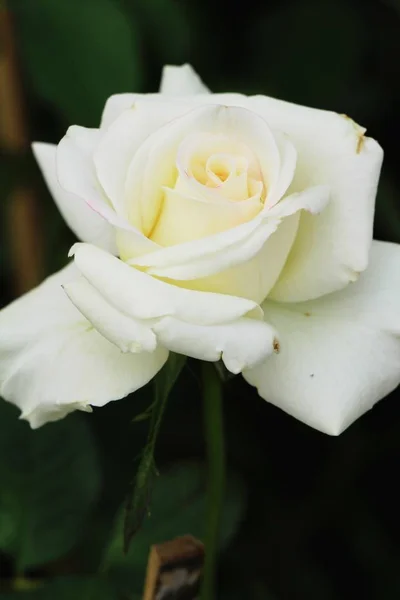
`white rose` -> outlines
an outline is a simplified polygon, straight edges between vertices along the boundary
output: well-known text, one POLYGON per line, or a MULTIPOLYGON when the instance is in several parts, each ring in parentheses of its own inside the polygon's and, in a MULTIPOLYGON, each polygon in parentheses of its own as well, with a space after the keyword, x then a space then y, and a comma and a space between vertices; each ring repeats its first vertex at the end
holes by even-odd
POLYGON ((78 409, 86 410, 120 398, 146 384, 165 363, 169 350, 212 362, 222 359, 230 372, 243 373, 246 380, 257 387, 261 396, 317 429, 336 435, 400 382, 400 247, 390 243, 371 242, 375 196, 382 159, 381 146, 365 135, 365 130, 343 115, 299 106, 262 96, 248 97, 237 94, 211 94, 189 66, 165 68, 159 95, 115 95, 107 101, 99 130, 72 126, 58 146, 35 143, 34 152, 56 202, 70 227, 82 241, 71 249, 75 261, 0 314, 0 390, 5 399, 19 406, 33 428, 78 409))

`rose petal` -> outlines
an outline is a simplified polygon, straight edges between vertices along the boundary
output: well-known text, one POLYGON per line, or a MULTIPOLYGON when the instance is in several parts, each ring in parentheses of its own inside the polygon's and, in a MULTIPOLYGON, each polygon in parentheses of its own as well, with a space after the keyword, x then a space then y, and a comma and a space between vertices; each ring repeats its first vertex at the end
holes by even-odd
POLYGON ((138 99, 143 99, 144 95, 129 93, 124 93, 122 94, 117 94, 110 96, 107 100, 102 114, 100 128, 104 130, 108 129, 115 120, 118 117, 125 111, 134 107, 135 103, 138 99))
POLYGON ((281 132, 274 131, 275 140, 278 146, 280 157, 280 169, 279 176, 269 190, 266 198, 264 210, 267 211, 279 201, 285 194, 292 183, 296 169, 297 159, 297 152, 294 146, 288 138, 288 137, 281 132))
POLYGON ((146 384, 158 371, 166 361, 169 352, 160 347, 154 353, 125 354, 99 334, 73 305, 66 296, 61 286, 79 275, 74 265, 70 265, 0 312, 0 394, 22 410, 22 418, 28 420, 34 429, 47 422, 60 419, 73 410, 90 410, 90 405, 100 406, 123 397, 146 384))
POLYGON ((258 199, 252 199, 241 202, 216 202, 212 203, 183 195, 174 189, 165 188, 162 208, 154 229, 150 234, 151 240, 164 247, 183 243, 213 235, 251 220, 260 212, 262 205, 258 199))
MULTIPOLYGON (((371 236, 376 188, 382 160, 382 150, 376 142, 364 136, 365 130, 346 117, 335 113, 296 105, 264 96, 247 97, 239 94, 202 94, 190 97, 173 99, 174 105, 184 111, 208 103, 247 108, 260 114, 274 131, 284 131, 297 150, 298 160, 296 176, 290 188, 292 192, 305 190, 308 186, 329 185, 332 190, 332 204, 318 219, 311 220, 307 215, 303 216, 297 243, 293 250, 293 256, 286 267, 284 285, 279 283, 274 291, 274 297, 279 300, 298 301, 319 296, 344 287, 348 282, 354 280, 367 265, 371 236)), ((164 101, 165 97, 159 94, 142 96, 151 107, 164 101)))
POLYGON ((400 383, 400 247, 394 244, 373 242, 370 265, 357 282, 344 290, 313 301, 295 304, 280 304, 267 301, 264 305, 266 320, 277 329, 280 339, 281 350, 279 354, 270 358, 261 365, 244 373, 245 379, 257 388, 261 396, 307 424, 331 435, 337 435, 400 383))
MULTIPOLYGON (((250 146, 258 157, 260 162, 261 177, 269 187, 279 178, 280 160, 279 152, 274 138, 265 121, 252 112, 235 107, 213 106, 203 106, 169 122, 149 136, 136 152, 128 170, 126 182, 126 204, 130 221, 138 227, 138 215, 141 219, 141 231, 148 236, 153 228, 156 217, 161 208, 163 197, 163 187, 174 187, 176 179, 176 162, 178 149, 182 141, 192 134, 206 131, 217 134, 223 133, 250 146)), ((144 108, 149 110, 153 107, 147 104, 144 108)), ((162 105, 158 105, 158 109, 162 111, 162 105)))
POLYGON ((143 101, 151 98, 165 102, 165 95, 172 95, 176 97, 201 93, 205 95, 209 95, 209 90, 201 81, 199 77, 190 65, 175 66, 167 65, 163 69, 160 94, 134 94, 130 93, 116 94, 108 98, 102 115, 101 124, 101 128, 105 129, 109 127, 114 120, 125 110, 130 108, 139 100, 143 101))
MULTIPOLYGON (((176 110, 169 104, 154 106, 151 111, 138 102, 120 114, 103 133, 93 153, 93 161, 95 166, 97 178, 106 194, 111 201, 117 213, 125 218, 124 195, 128 168, 132 159, 137 151, 149 136, 176 116, 176 110)), ((134 220, 132 224, 137 225, 134 220)))
POLYGON ((331 201, 329 207, 315 220, 306 215, 302 216, 298 235, 283 274, 283 282, 278 282, 272 297, 280 301, 299 301, 314 298, 342 288, 366 268, 371 240, 376 190, 383 156, 382 149, 375 141, 364 136, 365 130, 346 117, 331 112, 302 107, 266 97, 248 98, 248 105, 262 114, 272 127, 285 131, 297 149, 298 159, 295 178, 291 188, 295 191, 304 189, 310 185, 325 184, 331 187, 331 201))
POLYGON ((78 309, 104 337, 117 346, 124 352, 153 352, 158 344, 155 336, 150 327, 142 322, 126 316, 108 304, 100 294, 82 277, 77 279, 66 284, 64 288, 69 298, 78 309))
POLYGON ((191 289, 209 291, 247 298, 261 304, 275 284, 282 270, 295 237, 298 227, 300 213, 296 213, 282 220, 275 232, 264 243, 258 253, 247 261, 210 276, 187 281, 178 281, 182 286, 191 289))
POLYGON ((77 237, 82 241, 92 243, 114 254, 117 253, 114 230, 109 223, 92 210, 81 198, 65 191, 60 185, 57 178, 56 169, 56 146, 52 144, 42 143, 37 142, 32 144, 32 149, 41 171, 51 194, 61 214, 68 225, 77 237))
POLYGON ((202 132, 185 137, 178 149, 176 159, 176 165, 179 174, 175 188, 183 194, 212 202, 245 201, 252 195, 257 195, 257 200, 261 199, 262 193, 266 191, 262 178, 259 162, 254 154, 247 145, 227 135, 206 133, 202 132), (230 173, 223 183, 210 168, 218 160, 229 164, 230 173), (237 171, 237 164, 241 161, 244 166, 239 174, 237 171), (214 183, 214 188, 207 185, 210 178, 214 183), (256 188, 249 194, 251 187, 256 188))
POLYGON ((241 318, 233 322, 220 325, 197 325, 179 320, 172 317, 167 317, 160 320, 153 328, 161 344, 173 351, 195 358, 208 361, 217 361, 222 359, 228 370, 236 374, 246 368, 257 364, 273 352, 277 345, 276 332, 272 327, 260 321, 248 318, 241 318))
POLYGON ((60 184, 63 189, 84 199, 93 210, 101 215, 113 212, 103 191, 97 180, 92 160, 93 153, 103 135, 101 131, 97 129, 92 129, 76 126, 70 126, 66 134, 58 144, 56 157, 57 167, 57 174, 60 184))
POLYGON ((209 93, 208 88, 203 83, 200 78, 194 70, 188 63, 181 66, 166 65, 163 69, 160 87, 160 93, 164 95, 181 96, 187 96, 199 94, 209 93))
POLYGON ((130 266, 111 255, 93 246, 86 244, 75 244, 69 253, 75 257, 75 262, 84 277, 91 283, 107 302, 126 315, 136 319, 150 319, 165 316, 173 316, 189 322, 201 325, 210 325, 230 322, 252 311, 260 317, 260 310, 257 304, 249 300, 223 295, 182 289, 158 280, 130 266))
POLYGON ((316 215, 325 208, 329 199, 329 188, 325 186, 317 186, 300 193, 289 196, 261 215, 259 215, 250 221, 224 232, 205 238, 168 247, 130 260, 129 263, 145 268, 148 273, 161 277, 179 280, 193 280, 222 272, 227 269, 243 264, 257 255, 271 235, 275 232, 283 219, 303 209, 316 215))
POLYGON ((66 135, 59 143, 56 156, 57 166, 57 174, 60 184, 64 190, 84 200, 90 208, 112 226, 123 231, 131 246, 139 254, 151 251, 156 246, 139 231, 132 226, 123 216, 119 216, 109 202, 99 183, 93 163, 93 154, 103 134, 100 130, 88 129, 72 125, 68 130, 66 135))

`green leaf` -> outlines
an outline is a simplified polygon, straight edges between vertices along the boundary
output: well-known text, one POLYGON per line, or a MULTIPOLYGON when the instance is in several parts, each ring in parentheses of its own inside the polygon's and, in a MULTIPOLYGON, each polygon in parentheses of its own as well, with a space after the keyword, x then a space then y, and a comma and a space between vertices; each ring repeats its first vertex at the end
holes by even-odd
POLYGON ((155 446, 166 404, 169 394, 185 363, 186 357, 171 352, 167 363, 156 377, 154 382, 155 388, 155 400, 151 410, 151 419, 147 443, 143 451, 136 474, 132 490, 128 497, 127 508, 124 526, 124 542, 125 552, 129 547, 130 541, 142 523, 148 507, 154 478, 156 471, 154 456, 155 446))
POLYGON ((112 94, 140 90, 142 77, 139 55, 139 33, 124 11, 115 0, 37 0, 31 2, 24 0, 11 0, 9 4, 16 17, 17 33, 23 65, 27 72, 36 93, 44 100, 56 106, 71 123, 79 123, 88 126, 97 126, 105 100, 112 94), (45 39, 45 43, 37 42, 45 39))
MULTIPOLYGON (((2 600, 76 600, 119 600, 120 598, 111 584, 105 580, 90 578, 69 577, 58 579, 50 583, 41 585, 36 589, 30 591, 10 593, 1 595, 2 600)), ((129 596, 129 600, 140 600, 140 596, 129 596)))
MULTIPOLYGON (((175 464, 155 480, 151 502, 151 512, 134 538, 127 554, 123 554, 123 537, 122 533, 123 509, 117 519, 115 532, 105 553, 104 564, 115 582, 135 592, 142 591, 136 585, 144 579, 150 546, 189 533, 200 539, 204 539, 206 511, 206 485, 207 473, 202 465, 194 463, 175 464)), ((226 547, 236 532, 245 509, 245 491, 242 481, 236 476, 229 474, 221 526, 220 549, 226 547)))
POLYGON ((76 414, 58 422, 49 424, 37 430, 31 430, 28 424, 18 419, 18 411, 11 405, 0 399, 0 548, 15 558, 19 571, 52 561, 66 554, 79 540, 90 510, 98 496, 100 481, 97 460, 91 433, 82 417, 76 414))

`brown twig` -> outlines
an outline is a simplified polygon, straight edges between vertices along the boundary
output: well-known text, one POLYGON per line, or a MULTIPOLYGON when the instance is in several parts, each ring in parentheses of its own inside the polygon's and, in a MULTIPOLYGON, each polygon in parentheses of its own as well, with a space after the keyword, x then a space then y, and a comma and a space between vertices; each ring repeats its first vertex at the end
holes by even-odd
MULTIPOLYGON (((14 290, 15 294, 20 294, 25 292, 36 285, 43 277, 43 251, 42 238, 39 228, 39 218, 37 202, 31 189, 22 184, 15 187, 10 196, 6 201, 6 216, 4 224, 10 250, 14 290)), ((1 2, 0 7, 0 146, 5 152, 15 155, 25 155, 29 149, 29 138, 26 118, 24 112, 22 88, 19 76, 11 16, 5 5, 1 2)))

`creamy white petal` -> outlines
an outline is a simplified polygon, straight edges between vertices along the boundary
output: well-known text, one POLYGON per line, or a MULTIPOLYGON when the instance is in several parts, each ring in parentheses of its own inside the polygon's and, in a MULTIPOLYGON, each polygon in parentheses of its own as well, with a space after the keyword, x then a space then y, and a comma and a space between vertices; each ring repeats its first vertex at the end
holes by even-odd
POLYGON ((138 115, 138 111, 134 107, 123 112, 110 126, 104 134, 93 154, 93 160, 98 180, 117 213, 122 214, 124 209, 123 205, 126 174, 129 164, 136 150, 153 129, 148 130, 146 124, 138 115))
POLYGON ((86 201, 95 205, 101 203, 107 204, 107 199, 97 181, 92 159, 93 154, 103 134, 99 129, 89 128, 74 125, 69 127, 65 135, 58 144, 57 151, 57 175, 62 187, 68 191, 86 199, 86 201))
POLYGON ((228 370, 236 374, 247 368, 257 364, 274 351, 278 347, 277 334, 272 327, 261 321, 248 318, 242 318, 230 323, 208 326, 189 323, 170 317, 165 317, 152 327, 161 343, 170 350, 195 358, 208 361, 217 361, 222 359, 228 370))
POLYGON ((57 177, 63 189, 85 200, 92 210, 99 214, 112 225, 132 230, 133 229, 127 221, 116 213, 104 191, 99 183, 93 161, 93 155, 104 133, 97 129, 90 129, 78 126, 71 126, 64 137, 57 146, 56 160, 57 166, 57 177))
POLYGON ((298 158, 295 178, 290 189, 294 191, 302 190, 311 185, 325 184, 331 187, 331 201, 329 207, 316 220, 304 214, 300 222, 299 232, 283 274, 284 280, 278 283, 273 294, 275 299, 281 301, 299 301, 314 298, 341 288, 354 279, 366 268, 371 241, 376 190, 383 156, 382 150, 376 142, 364 136, 365 130, 343 115, 294 105, 266 97, 249 98, 249 105, 262 114, 272 127, 286 132, 297 149, 298 158))
POLYGON ((154 130, 138 148, 132 159, 126 172, 125 187, 125 210, 129 221, 149 237, 159 214, 164 194, 163 186, 173 187, 176 180, 176 158, 179 145, 183 138, 197 128, 204 126, 210 113, 213 112, 211 107, 200 108, 195 111, 186 111, 180 118, 174 119, 179 113, 173 103, 166 102, 159 105, 151 106, 145 103, 137 108, 144 122, 156 123, 154 130))
MULTIPOLYGON (((274 186, 274 181, 279 179, 280 161, 279 151, 273 135, 264 120, 251 111, 236 107, 212 106, 199 107, 171 120, 147 138, 134 155, 127 174, 125 194, 129 220, 145 234, 150 236, 157 216, 161 210, 163 198, 163 187, 174 187, 176 180, 176 163, 178 150, 182 141, 193 134, 208 132, 215 134, 231 135, 233 139, 250 146, 259 159, 260 176, 268 186, 274 186)), ((172 105, 176 110, 174 103, 165 103, 165 108, 161 105, 154 105, 160 111, 168 111, 172 105)), ((150 110, 150 104, 143 107, 150 110)))
POLYGON ((296 176, 289 190, 300 191, 315 185, 328 185, 331 189, 331 201, 329 206, 316 220, 305 213, 302 217, 298 235, 283 274, 285 283, 278 283, 274 291, 274 299, 282 301, 298 301, 310 299, 343 288, 349 281, 353 281, 367 266, 371 239, 376 191, 383 155, 380 145, 364 135, 365 130, 347 117, 332 112, 303 107, 264 96, 242 97, 235 94, 213 95, 214 102, 246 106, 262 115, 272 128, 285 132, 297 150, 296 176))
POLYGON ((61 286, 80 275, 73 263, 46 280, 40 286, 14 302, 0 312, 0 395, 21 409, 23 418, 29 421, 34 428, 63 417, 74 409, 90 410, 90 405, 100 406, 123 397, 146 384, 163 365, 169 353, 161 347, 152 353, 125 354, 99 334, 68 299, 61 286))
MULTIPOLYGON (((150 135, 176 116, 175 108, 168 103, 156 106, 150 111, 143 102, 132 105, 129 109, 122 112, 103 133, 93 153, 93 160, 96 170, 97 178, 106 194, 111 201, 118 214, 125 216, 124 201, 128 168, 132 159, 136 152, 150 135)), ((127 192, 130 200, 135 201, 130 196, 129 186, 127 192)))
POLYGON ((233 295, 250 299, 261 304, 275 283, 284 265, 296 235, 299 219, 299 212, 284 219, 279 225, 274 233, 265 242, 258 253, 247 261, 210 276, 186 281, 179 280, 174 282, 186 288, 233 295))
MULTIPOLYGON (((257 216, 250 221, 226 231, 204 238, 161 249, 130 260, 130 264, 146 268, 147 272, 156 276, 179 280, 194 280, 203 277, 207 277, 247 262, 258 254, 272 234, 276 231, 283 219, 301 210, 316 214, 325 208, 329 200, 329 188, 325 186, 317 186, 298 194, 292 194, 261 215, 257 216)), ((285 258, 288 250, 285 244, 285 258)), ((283 267, 278 256, 278 263, 283 267)))
POLYGON ((107 303, 104 299, 88 281, 82 277, 79 278, 66 284, 64 288, 69 298, 78 309, 103 336, 118 347, 124 352, 153 352, 157 345, 156 337, 149 326, 144 323, 126 316, 107 303))
POLYGON ((67 133, 58 145, 56 157, 58 179, 63 189, 84 200, 94 212, 101 216, 107 222, 119 231, 123 232, 123 237, 127 240, 127 244, 139 254, 151 251, 154 247, 154 243, 149 240, 126 220, 123 216, 119 215, 111 205, 104 191, 99 183, 93 161, 93 155, 104 133, 99 130, 73 126, 68 129, 67 133))
POLYGON ((164 248, 128 261, 130 264, 145 268, 148 273, 156 276, 179 280, 193 280, 218 273, 233 266, 239 265, 249 260, 259 252, 267 240, 276 230, 280 222, 278 218, 272 219, 264 223, 258 216, 249 222, 223 232, 204 238, 164 248))
MULTIPOLYGON (((196 107, 198 104, 184 98, 177 98, 170 102, 169 99, 159 93, 153 94, 141 94, 125 93, 110 96, 106 102, 101 119, 100 129, 104 131, 108 129, 115 120, 125 111, 129 109, 146 106, 148 110, 155 114, 160 113, 160 106, 162 110, 168 109, 175 118, 182 115, 196 107)), ((209 102, 204 103, 209 104, 209 102)))
POLYGON ((319 215, 327 207, 330 200, 331 190, 329 186, 319 185, 317 186, 311 187, 302 192, 294 193, 286 197, 277 204, 268 210, 267 215, 269 217, 283 219, 298 212, 298 211, 303 210, 311 216, 319 215))
POLYGON ((160 86, 160 93, 164 95, 177 96, 188 96, 200 94, 209 93, 209 89, 206 87, 192 67, 188 64, 180 66, 167 65, 163 68, 160 86))
POLYGON ((136 101, 139 98, 143 99, 143 97, 145 96, 131 93, 124 93, 120 94, 111 95, 107 100, 102 113, 100 128, 106 130, 115 120, 123 112, 128 109, 133 108, 136 101))
POLYGON ((391 391, 400 383, 400 245, 374 242, 371 250, 370 265, 355 284, 351 284, 345 289, 314 301, 292 304, 281 304, 268 301, 264 303, 265 317, 278 331, 281 348, 279 355, 269 358, 261 365, 244 373, 245 379, 257 388, 261 396, 307 424, 331 435, 337 435, 391 391))
POLYGON ((113 224, 116 217, 115 213, 98 181, 93 162, 93 154, 102 137, 103 133, 97 129, 90 129, 78 126, 71 126, 58 145, 56 158, 58 179, 63 189, 85 200, 92 209, 108 221, 113 224))
POLYGON ((133 256, 138 256, 145 255, 150 252, 156 251, 160 248, 158 244, 141 234, 135 227, 130 230, 122 227, 115 227, 116 235, 116 241, 118 249, 118 255, 122 260, 127 261, 133 256))
POLYGON ((258 199, 239 202, 211 202, 184 195, 175 189, 165 188, 161 211, 151 235, 151 240, 164 247, 184 243, 210 236, 249 221, 259 213, 262 205, 258 199))
POLYGON ((280 167, 278 175, 268 190, 264 210, 267 211, 279 201, 284 195, 292 183, 296 169, 297 159, 297 152, 295 147, 288 137, 280 131, 272 131, 279 151, 280 159, 280 167))
MULTIPOLYGON (((382 150, 376 142, 364 135, 365 130, 346 116, 327 111, 304 107, 264 96, 247 97, 239 94, 204 94, 173 100, 177 110, 185 111, 208 103, 247 108, 261 115, 272 129, 284 132, 296 149, 298 159, 295 178, 290 188, 290 192, 302 191, 311 186, 328 185, 332 190, 332 201, 329 208, 317 219, 311 220, 307 215, 303 215, 297 242, 286 268, 284 285, 278 285, 274 291, 276 299, 288 301, 301 301, 322 295, 341 288, 354 279, 366 268, 371 240, 376 189, 383 155, 382 150)), ((157 105, 166 99, 160 94, 146 95, 146 101, 149 105, 157 105)))
POLYGON ((54 200, 61 214, 68 225, 77 237, 82 241, 92 243, 114 254, 118 253, 117 252, 114 229, 110 224, 93 210, 89 206, 83 199, 73 194, 67 192, 61 187, 57 178, 56 167, 56 145, 36 142, 32 144, 32 149, 41 171, 54 200))
POLYGON ((165 316, 173 316, 186 321, 203 325, 209 325, 229 322, 235 320, 251 311, 261 317, 260 309, 257 304, 252 301, 227 295, 193 291, 179 288, 156 279, 130 266, 111 255, 91 245, 78 243, 74 245, 70 252, 75 258, 75 262, 84 277, 97 289, 107 302, 126 315, 140 319, 150 319, 165 316))
POLYGON ((254 153, 248 146, 231 135, 221 134, 214 134, 201 132, 185 137, 178 149, 176 159, 176 165, 178 172, 178 178, 175 186, 176 190, 183 194, 212 202, 243 201, 255 195, 260 200, 267 187, 263 184, 258 159, 254 153), (225 177, 223 181, 215 170, 220 171, 225 171, 225 177))

